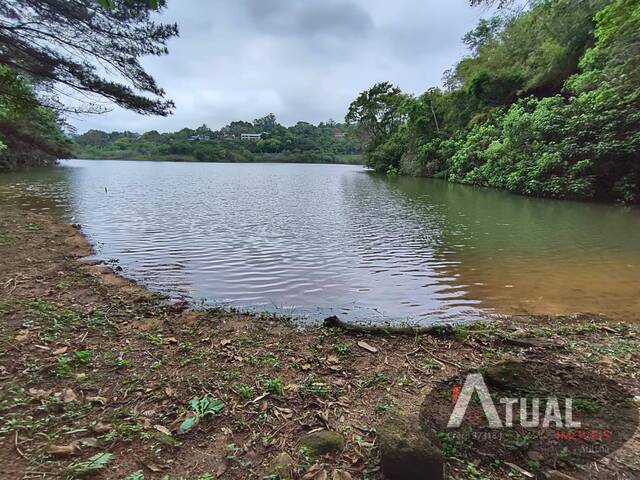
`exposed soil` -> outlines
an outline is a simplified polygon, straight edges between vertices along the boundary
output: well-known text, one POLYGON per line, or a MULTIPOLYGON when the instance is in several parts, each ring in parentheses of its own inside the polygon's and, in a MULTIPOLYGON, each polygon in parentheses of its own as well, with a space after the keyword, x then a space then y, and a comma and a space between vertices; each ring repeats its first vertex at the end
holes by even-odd
MULTIPOLYGON (((91 252, 80 232, 51 213, 26 211, 4 205, 0 214, 0 424, 0 477, 13 479, 62 478, 87 474, 96 478, 120 479, 141 470, 145 478, 196 479, 262 479, 272 458, 286 451, 293 458, 293 478, 381 479, 375 428, 390 411, 416 412, 432 386, 463 371, 506 360, 552 362, 577 366, 616 380, 635 395, 640 395, 640 328, 634 324, 620 324, 593 317, 519 317, 443 330, 438 333, 377 333, 329 327, 300 329, 272 316, 257 317, 221 311, 193 311, 181 304, 168 304, 162 298, 114 274, 109 268, 78 261, 91 252), (318 457, 298 445, 301 436, 316 429, 338 431, 345 439, 344 450, 318 457), (193 416, 190 400, 207 396, 214 408, 184 433, 179 433, 182 423, 193 416), (103 451, 114 455, 104 467, 95 473, 80 463, 103 451)), ((459 480, 526 478, 531 466, 525 461, 515 466, 495 461, 501 450, 497 446, 494 452, 448 451, 448 476, 459 480)), ((640 478, 640 443, 637 436, 606 459, 580 466, 565 462, 556 466, 576 478, 640 478)), ((532 475, 545 479, 543 470, 532 475)))

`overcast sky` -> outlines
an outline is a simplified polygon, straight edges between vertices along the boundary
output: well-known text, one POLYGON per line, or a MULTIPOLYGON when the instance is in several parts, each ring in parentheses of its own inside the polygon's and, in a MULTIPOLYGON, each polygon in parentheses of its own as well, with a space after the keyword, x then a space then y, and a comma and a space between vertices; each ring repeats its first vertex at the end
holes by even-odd
POLYGON ((144 59, 143 64, 176 103, 174 114, 168 117, 142 116, 116 108, 110 113, 70 120, 80 134, 88 129, 145 131, 149 130, 170 131, 206 124, 215 130, 234 120, 250 120, 273 112, 281 124, 288 125, 301 121, 317 123, 332 118, 341 122, 349 104, 358 93, 379 81, 388 80, 410 93, 420 93, 432 86, 441 85, 442 74, 467 52, 460 38, 488 13, 484 9, 471 8, 466 0, 168 0, 168 7, 161 19, 179 23, 180 37, 170 41, 168 56, 144 59))

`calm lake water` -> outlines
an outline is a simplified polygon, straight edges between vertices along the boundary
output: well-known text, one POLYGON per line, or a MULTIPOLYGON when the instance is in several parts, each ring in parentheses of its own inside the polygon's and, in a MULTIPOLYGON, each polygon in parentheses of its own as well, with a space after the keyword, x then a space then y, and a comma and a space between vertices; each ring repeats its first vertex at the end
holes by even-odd
POLYGON ((60 167, 0 176, 0 201, 16 201, 31 209, 58 207, 71 221, 79 223, 95 246, 99 258, 119 263, 126 275, 156 290, 210 304, 232 306, 255 311, 275 311, 313 321, 335 314, 346 320, 376 323, 401 322, 424 323, 473 320, 491 314, 566 313, 601 313, 620 320, 637 320, 640 316, 640 209, 628 207, 531 199, 493 190, 450 184, 439 180, 408 178, 390 179, 368 173, 361 167, 336 165, 140 162, 71 160, 60 167))

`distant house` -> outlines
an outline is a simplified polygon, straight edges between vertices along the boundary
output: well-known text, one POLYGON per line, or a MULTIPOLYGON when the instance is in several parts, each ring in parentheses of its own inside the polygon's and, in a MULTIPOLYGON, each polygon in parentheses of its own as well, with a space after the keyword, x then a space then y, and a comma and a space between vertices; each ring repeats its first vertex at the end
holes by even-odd
POLYGON ((193 135, 186 140, 191 141, 209 141, 210 139, 210 135, 193 135))
POLYGON ((334 131, 334 138, 342 138, 346 137, 346 135, 340 128, 336 128, 334 131))
POLYGON ((242 133, 240 137, 241 140, 248 141, 256 141, 260 140, 263 134, 264 133, 253 134, 255 133, 242 133))

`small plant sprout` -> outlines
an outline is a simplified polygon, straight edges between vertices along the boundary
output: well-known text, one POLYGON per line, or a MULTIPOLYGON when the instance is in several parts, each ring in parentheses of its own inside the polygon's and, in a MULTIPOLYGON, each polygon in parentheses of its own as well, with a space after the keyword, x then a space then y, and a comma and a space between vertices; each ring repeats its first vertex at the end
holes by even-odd
POLYGON ((280 378, 276 376, 276 378, 269 380, 266 388, 269 393, 276 395, 281 395, 283 391, 283 386, 280 378))
POLYGON ((145 479, 144 474, 142 470, 138 470, 138 471, 132 473, 126 476, 123 480, 143 480, 145 479))
POLYGON ((73 478, 77 478, 84 477, 97 472, 106 467, 113 459, 113 454, 104 452, 101 452, 91 457, 85 461, 72 463, 67 468, 68 474, 73 478))
POLYGON ((75 359, 79 362, 82 363, 86 363, 92 358, 93 352, 89 350, 83 350, 79 351, 76 351, 74 354, 75 359))
POLYGON ((179 433, 184 433, 191 429, 195 425, 204 417, 217 415, 224 407, 224 402, 217 399, 208 399, 210 398, 206 395, 202 397, 194 397, 189 404, 192 413, 188 418, 184 420, 179 429, 179 433))

